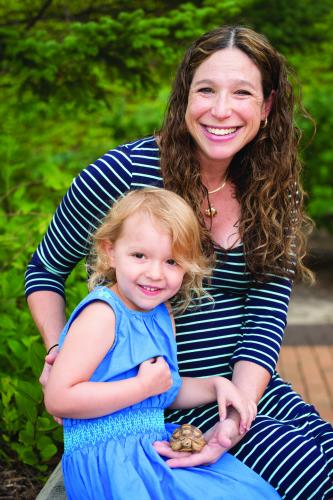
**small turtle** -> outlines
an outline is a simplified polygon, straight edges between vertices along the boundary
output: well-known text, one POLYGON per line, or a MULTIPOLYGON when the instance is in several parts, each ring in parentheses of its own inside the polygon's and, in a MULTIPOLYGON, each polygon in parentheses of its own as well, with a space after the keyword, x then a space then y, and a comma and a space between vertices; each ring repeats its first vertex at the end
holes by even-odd
POLYGON ((196 427, 190 424, 183 424, 174 431, 170 439, 170 443, 172 450, 176 451, 187 452, 197 452, 201 451, 206 444, 206 442, 201 431, 196 427))

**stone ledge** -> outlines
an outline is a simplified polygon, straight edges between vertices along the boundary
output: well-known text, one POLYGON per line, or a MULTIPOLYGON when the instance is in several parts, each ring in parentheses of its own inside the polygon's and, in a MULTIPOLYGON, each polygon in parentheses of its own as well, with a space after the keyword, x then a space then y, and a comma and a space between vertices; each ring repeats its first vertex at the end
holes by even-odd
POLYGON ((312 324, 300 325, 293 324, 287 326, 282 346, 291 345, 307 345, 311 346, 320 345, 333 345, 333 324, 312 324))

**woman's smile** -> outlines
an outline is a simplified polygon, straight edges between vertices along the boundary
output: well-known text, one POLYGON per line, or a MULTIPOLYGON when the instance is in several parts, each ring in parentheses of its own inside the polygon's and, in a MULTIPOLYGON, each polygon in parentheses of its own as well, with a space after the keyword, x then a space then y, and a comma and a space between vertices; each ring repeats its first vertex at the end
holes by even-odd
POLYGON ((224 127, 226 128, 218 127, 213 127, 202 125, 203 131, 208 140, 215 142, 225 142, 229 140, 234 139, 239 131, 240 131, 241 127, 224 127))
POLYGON ((237 128, 237 127, 222 128, 212 127, 207 126, 206 129, 209 133, 218 136, 228 136, 236 132, 237 128))
POLYGON ((264 101, 260 71, 247 55, 237 48, 226 48, 215 52, 196 69, 190 89, 185 119, 188 130, 197 145, 200 165, 203 170, 215 160, 222 167, 227 167, 234 156, 257 135, 261 122, 265 119, 270 107, 270 100, 264 101))

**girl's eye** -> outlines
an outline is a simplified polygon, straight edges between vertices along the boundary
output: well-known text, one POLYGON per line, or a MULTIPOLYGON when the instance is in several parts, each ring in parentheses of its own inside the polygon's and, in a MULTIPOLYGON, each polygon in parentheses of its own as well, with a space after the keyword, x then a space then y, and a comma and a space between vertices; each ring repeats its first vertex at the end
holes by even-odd
POLYGON ((168 258, 167 263, 172 266, 177 266, 177 263, 175 259, 169 259, 168 258))
POLYGON ((132 254, 136 259, 140 259, 141 260, 145 258, 143 257, 145 257, 143 253, 137 252, 136 252, 132 254))

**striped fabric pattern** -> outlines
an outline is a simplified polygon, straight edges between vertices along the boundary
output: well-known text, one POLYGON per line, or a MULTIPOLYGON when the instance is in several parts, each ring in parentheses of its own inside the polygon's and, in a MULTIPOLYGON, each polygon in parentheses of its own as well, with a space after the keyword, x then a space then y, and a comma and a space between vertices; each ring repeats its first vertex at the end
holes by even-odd
MULTIPOLYGON (((275 487, 284 499, 322 499, 331 496, 329 476, 332 472, 333 452, 333 428, 319 418, 314 408, 304 403, 276 373, 275 369, 285 326, 291 285, 288 279, 272 275, 265 285, 256 283, 246 269, 243 246, 239 245, 226 253, 216 247, 216 268, 207 288, 214 301, 205 300, 197 307, 192 307, 176 318, 179 370, 182 375, 200 377, 219 375, 231 378, 233 365, 240 360, 251 361, 267 369, 273 377, 259 405, 259 414, 249 433, 233 451, 237 457, 260 474, 275 487)), ((129 190, 149 186, 163 187, 159 165, 159 151, 153 136, 118 147, 111 151, 85 169, 74 179, 70 188, 58 208, 42 241, 35 252, 26 272, 26 295, 41 290, 54 291, 64 296, 64 283, 73 268, 89 251, 88 240, 115 199, 129 190)), ((168 412, 166 420, 178 423, 192 423, 206 430, 217 421, 217 406, 214 404, 190 410, 176 410, 168 412)))

